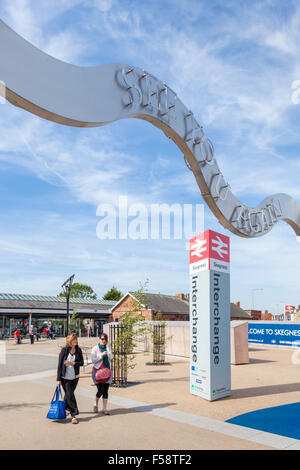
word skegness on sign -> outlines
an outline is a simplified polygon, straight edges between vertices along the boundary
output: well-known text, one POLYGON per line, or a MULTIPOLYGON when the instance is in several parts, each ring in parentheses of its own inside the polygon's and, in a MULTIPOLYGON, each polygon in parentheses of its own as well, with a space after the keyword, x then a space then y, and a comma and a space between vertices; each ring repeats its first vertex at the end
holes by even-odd
POLYGON ((249 343, 256 343, 287 346, 300 347, 300 323, 296 322, 271 321, 267 322, 261 322, 249 321, 248 324, 248 339, 249 343))

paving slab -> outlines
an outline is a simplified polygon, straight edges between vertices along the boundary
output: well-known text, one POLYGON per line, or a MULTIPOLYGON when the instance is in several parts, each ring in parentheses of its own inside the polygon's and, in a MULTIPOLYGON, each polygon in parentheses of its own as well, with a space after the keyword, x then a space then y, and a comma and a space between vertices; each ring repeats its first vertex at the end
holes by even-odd
MULTIPOLYGON (((223 422, 239 414, 267 407, 299 401, 300 386, 298 382, 299 367, 292 349, 250 347, 250 364, 231 366, 232 380, 232 396, 211 403, 189 393, 189 362, 186 358, 166 357, 167 364, 162 366, 147 366, 152 356, 146 353, 136 354, 136 367, 128 372, 129 387, 111 387, 109 403, 112 416, 95 415, 92 410, 96 390, 91 379, 91 367, 87 366, 82 371, 76 394, 80 410, 79 425, 72 425, 69 421, 53 422, 45 418, 55 386, 55 369, 43 370, 41 366, 34 372, 37 361, 56 361, 63 339, 32 344, 27 343, 14 347, 10 344, 7 350, 8 363, 19 360, 20 352, 29 373, 17 376, 5 375, 0 366, 0 449, 116 449, 120 450, 147 449, 201 450, 228 449, 299 449, 299 441, 223 422)), ((82 338, 80 344, 90 349, 96 342, 94 338, 82 338)))
POLYGON ((62 449, 112 449, 116 450, 147 449, 189 450, 198 449, 266 449, 270 447, 242 440, 182 423, 175 423, 166 418, 149 415, 142 410, 138 411, 110 404, 111 416, 105 416, 100 413, 96 414, 92 412, 93 399, 77 392, 77 399, 80 412, 80 424, 72 425, 69 420, 60 421, 50 421, 45 418, 53 392, 53 385, 50 381, 50 387, 41 384, 29 382, 22 382, 12 389, 11 384, 1 384, 0 389, 0 414, 1 418, 0 441, 1 449, 43 450, 62 449))

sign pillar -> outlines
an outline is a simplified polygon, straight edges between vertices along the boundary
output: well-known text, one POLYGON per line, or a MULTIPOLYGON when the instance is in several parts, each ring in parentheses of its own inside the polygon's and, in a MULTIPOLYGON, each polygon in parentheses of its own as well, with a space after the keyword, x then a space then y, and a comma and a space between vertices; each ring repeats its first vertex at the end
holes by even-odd
POLYGON ((230 266, 229 237, 210 230, 208 230, 190 240, 190 389, 191 393, 207 400, 212 401, 231 395, 230 352, 230 266))
POLYGON ((285 305, 284 320, 295 320, 296 307, 294 306, 289 305, 285 305), (291 316, 292 314, 293 316, 293 317, 291 316))

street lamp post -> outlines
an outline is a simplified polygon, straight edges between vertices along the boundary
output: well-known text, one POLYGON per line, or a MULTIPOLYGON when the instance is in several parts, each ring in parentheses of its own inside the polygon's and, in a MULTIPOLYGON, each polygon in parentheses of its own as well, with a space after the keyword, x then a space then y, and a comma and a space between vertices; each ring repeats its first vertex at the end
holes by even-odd
MULTIPOLYGON (((279 301, 279 305, 282 304, 283 304, 284 308, 283 318, 285 321, 285 301, 279 301)), ((279 308, 280 310, 280 307, 279 308)))
POLYGON ((254 291, 263 291, 263 288, 254 288, 256 289, 252 289, 252 307, 254 311, 254 291))
POLYGON ((75 274, 72 275, 72 276, 65 281, 61 287, 65 290, 66 297, 67 303, 67 323, 66 336, 68 336, 69 332, 69 304, 71 289, 73 281, 75 274))

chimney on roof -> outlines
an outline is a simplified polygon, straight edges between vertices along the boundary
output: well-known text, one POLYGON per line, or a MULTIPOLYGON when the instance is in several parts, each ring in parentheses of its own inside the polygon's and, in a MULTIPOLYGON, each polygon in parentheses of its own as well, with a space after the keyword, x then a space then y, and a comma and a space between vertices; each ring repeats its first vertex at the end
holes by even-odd
POLYGON ((180 293, 176 294, 176 298, 177 297, 181 299, 184 300, 185 296, 183 293, 180 293))
POLYGON ((236 306, 240 307, 240 301, 237 301, 236 304, 236 306))

